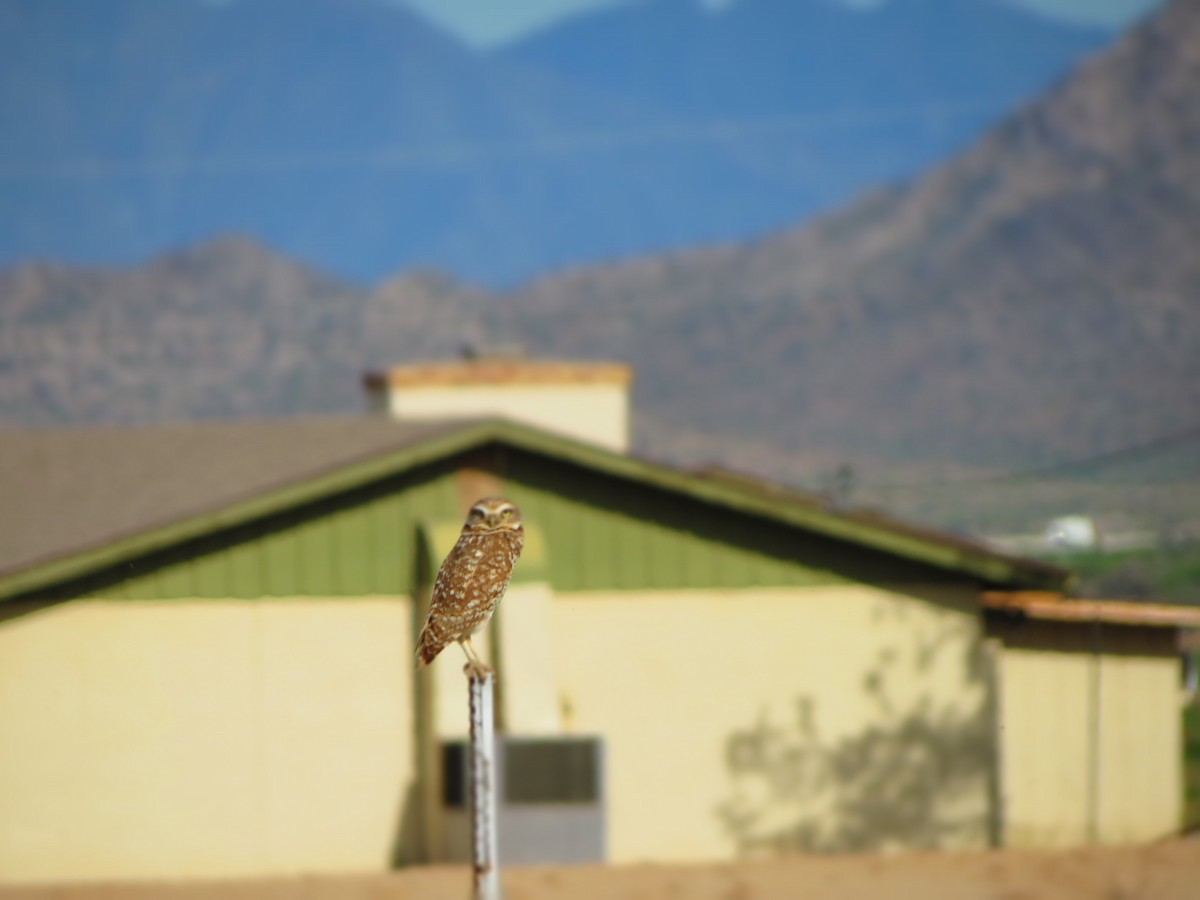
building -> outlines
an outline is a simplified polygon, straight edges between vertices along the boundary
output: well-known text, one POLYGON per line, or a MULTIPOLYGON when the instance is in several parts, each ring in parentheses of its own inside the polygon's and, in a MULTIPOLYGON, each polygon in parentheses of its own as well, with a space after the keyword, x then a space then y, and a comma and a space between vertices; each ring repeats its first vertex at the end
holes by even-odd
MULTIPOLYGON (((1062 600, 1069 573, 865 512, 828 509, 818 498, 749 478, 685 472, 623 453, 628 402, 606 400, 559 433, 509 418, 395 421, 384 416, 11 431, 0 439, 0 881, 207 877, 375 869, 454 856, 453 745, 466 733, 465 684, 456 647, 418 677, 411 655, 431 576, 474 499, 504 493, 524 508, 528 548, 483 650, 498 666, 500 728, 512 745, 539 747, 547 771, 569 757, 596 767, 521 823, 533 834, 566 829, 573 799, 590 809, 580 828, 600 828, 597 854, 612 861, 721 859, 752 852, 1121 842, 1160 837, 1178 827, 1181 795, 1177 628, 1190 622, 1188 610, 1062 600), (613 417, 597 432, 598 409, 613 417)), ((497 370, 469 362, 477 377, 436 375, 468 393, 484 382, 545 384, 549 368, 529 362, 497 370)), ((559 366, 563 393, 590 383, 629 385, 620 368, 559 366)), ((413 387, 408 375, 369 377, 375 391, 413 387)), ((471 401, 454 409, 472 417, 486 411, 471 401)))

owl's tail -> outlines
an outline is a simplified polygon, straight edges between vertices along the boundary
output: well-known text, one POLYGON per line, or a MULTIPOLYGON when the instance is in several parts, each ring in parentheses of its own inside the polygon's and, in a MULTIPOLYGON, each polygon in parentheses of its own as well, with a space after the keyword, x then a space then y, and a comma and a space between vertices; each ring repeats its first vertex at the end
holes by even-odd
POLYGON ((429 665, 437 656, 442 648, 434 646, 430 644, 422 644, 417 647, 416 656, 418 666, 422 666, 429 665))
POLYGON ((427 622, 420 635, 416 650, 416 658, 418 667, 430 664, 445 646, 444 642, 437 640, 427 622))

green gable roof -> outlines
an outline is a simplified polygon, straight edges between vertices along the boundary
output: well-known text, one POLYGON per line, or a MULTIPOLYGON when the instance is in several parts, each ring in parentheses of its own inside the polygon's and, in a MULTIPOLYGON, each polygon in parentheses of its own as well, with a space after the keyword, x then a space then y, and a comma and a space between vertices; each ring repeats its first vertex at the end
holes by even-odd
POLYGON ((864 512, 827 510, 815 497, 756 479, 702 475, 603 449, 501 419, 410 424, 363 416, 177 424, 153 427, 47 429, 0 432, 0 495, 5 513, 0 519, 0 598, 29 593, 137 557, 354 490, 407 471, 496 444, 593 473, 886 554, 999 587, 1063 587, 1070 574, 1054 566, 1000 554, 970 542, 864 512))

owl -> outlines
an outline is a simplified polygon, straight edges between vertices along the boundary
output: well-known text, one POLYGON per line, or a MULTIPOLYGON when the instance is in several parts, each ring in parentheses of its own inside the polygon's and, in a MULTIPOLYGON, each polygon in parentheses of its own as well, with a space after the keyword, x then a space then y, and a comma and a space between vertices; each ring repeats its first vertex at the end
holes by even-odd
POLYGON ((489 621, 507 587, 524 544, 524 531, 519 508, 508 499, 489 497, 477 501, 472 507, 457 541, 441 565, 434 582, 431 607, 418 640, 416 654, 418 665, 428 665, 450 642, 459 642, 468 658, 467 671, 487 672, 491 669, 482 662, 471 643, 471 636, 489 621))

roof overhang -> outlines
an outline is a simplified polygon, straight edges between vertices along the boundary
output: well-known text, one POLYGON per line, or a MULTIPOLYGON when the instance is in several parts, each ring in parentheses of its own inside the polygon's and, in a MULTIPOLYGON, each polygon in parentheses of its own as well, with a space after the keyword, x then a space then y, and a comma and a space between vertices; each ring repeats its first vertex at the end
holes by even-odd
POLYGON ((1039 620, 1073 623, 1097 623, 1110 625, 1170 628, 1200 628, 1200 607, 1196 607, 1121 600, 1067 598, 1058 593, 1037 591, 997 592, 984 592, 982 599, 985 609, 1013 614, 1039 620))

